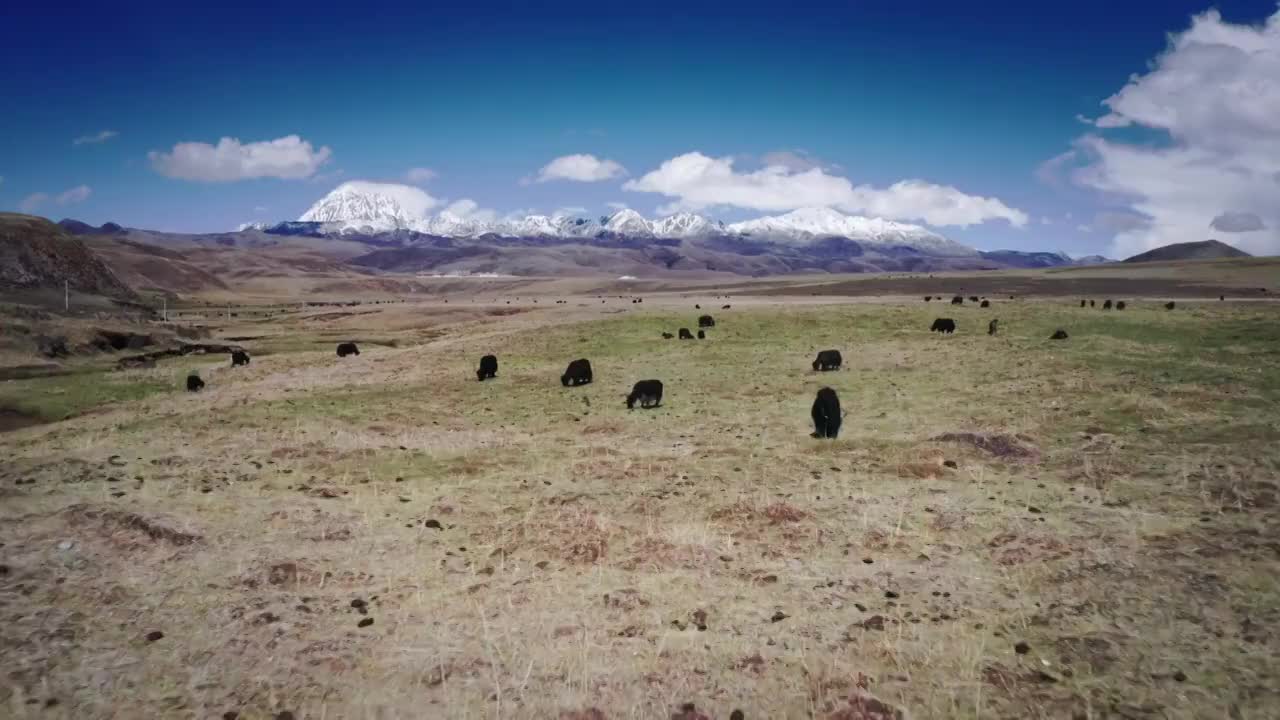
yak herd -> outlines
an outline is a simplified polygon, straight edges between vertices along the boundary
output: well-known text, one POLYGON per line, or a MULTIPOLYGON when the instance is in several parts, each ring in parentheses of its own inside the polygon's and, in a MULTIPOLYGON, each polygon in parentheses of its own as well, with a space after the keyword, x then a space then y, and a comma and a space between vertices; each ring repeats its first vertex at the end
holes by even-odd
MULTIPOLYGON (((830 439, 838 437, 843 417, 838 396, 831 387, 822 387, 817 393, 811 409, 811 416, 814 427, 812 437, 830 439)), ((628 409, 633 409, 637 404, 644 409, 659 407, 663 396, 663 384, 658 379, 637 381, 624 401, 628 409)), ((560 379, 563 387, 574 387, 591 383, 594 379, 589 359, 581 358, 570 362, 560 379)), ((840 370, 843 360, 840 350, 821 350, 811 365, 815 373, 840 370)), ((476 374, 479 381, 497 378, 498 360, 494 354, 482 355, 476 374)), ((951 318, 935 318, 929 331, 948 335, 957 331, 956 321, 951 318)), ((361 355, 355 342, 344 342, 337 345, 336 354, 339 358, 361 355)), ((705 328, 716 327, 715 320, 709 314, 698 317, 697 339, 706 339, 705 328)), ((186 378, 187 391, 197 392, 205 388, 205 382, 194 372, 186 378)), ((231 354, 232 367, 248 365, 251 357, 243 350, 233 350, 231 354)), ((1101 307, 1105 310, 1125 310, 1126 302, 1106 299, 1101 307)), ((988 324, 987 335, 998 335, 999 319, 991 319, 988 324)), ((678 328, 678 337, 682 340, 695 338, 694 334, 687 328, 678 328)), ((984 308, 990 307, 990 301, 969 295, 968 300, 984 308)), ((1059 328, 1049 337, 1055 341, 1069 338, 1065 330, 1059 328)), ((952 305, 963 305, 966 297, 958 295, 951 299, 952 305)), ((1079 307, 1095 307, 1095 301, 1082 299, 1079 307)), ((1172 311, 1176 304, 1171 300, 1163 306, 1172 311)), ((676 337, 665 331, 660 334, 665 339, 676 337)), ((926 302, 932 301, 936 296, 924 296, 926 302)))

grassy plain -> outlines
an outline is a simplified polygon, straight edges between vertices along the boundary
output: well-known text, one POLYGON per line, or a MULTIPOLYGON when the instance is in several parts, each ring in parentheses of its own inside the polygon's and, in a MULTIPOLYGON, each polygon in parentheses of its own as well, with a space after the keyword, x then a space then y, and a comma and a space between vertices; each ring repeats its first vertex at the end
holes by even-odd
POLYGON ((811 304, 773 298, 700 311, 676 296, 639 305, 586 298, 475 317, 454 309, 390 306, 327 322, 279 316, 239 332, 255 361, 234 371, 224 357, 190 356, 150 369, 14 381, 0 385, 0 404, 59 421, 0 435, 0 714, 15 717, 264 717, 639 718, 835 718, 1265 718, 1280 707, 1280 330, 1273 303, 1181 301, 1174 312, 1140 299, 1123 312, 1080 309, 1067 300, 996 300, 990 309, 896 301, 811 304), (811 440, 808 407, 820 386, 835 387, 848 414, 838 441, 811 440), (636 379, 661 378, 667 391, 660 409, 626 411, 622 398, 636 379), (592 360, 596 383, 565 390, 557 376, 578 356, 592 360), (660 340, 660 332, 694 326, 701 311, 717 318, 706 341, 660 340), (380 339, 355 358, 335 359, 331 344, 339 334, 380 339), (814 353, 840 348, 846 367, 823 375, 809 370, 814 353), (486 351, 499 355, 498 379, 476 383, 475 362, 486 351), (195 368, 209 385, 200 395, 181 392, 180 379, 195 368), (957 319, 954 337, 926 332, 937 316, 957 319), (978 433, 992 443, 935 440, 944 433, 978 433), (1000 335, 986 335, 987 319, 1000 318, 1000 335))

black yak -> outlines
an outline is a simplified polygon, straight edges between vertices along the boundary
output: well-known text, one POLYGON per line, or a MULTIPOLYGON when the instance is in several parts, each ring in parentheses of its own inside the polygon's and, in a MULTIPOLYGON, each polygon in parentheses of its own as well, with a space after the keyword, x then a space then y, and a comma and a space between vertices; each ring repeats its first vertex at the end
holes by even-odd
POLYGON ((1168 310, 1172 310, 1176 307, 1174 306, 1176 305, 1174 301, 1170 301, 1166 303, 1164 307, 1168 310))
POLYGON ((1113 304, 1111 299, 1107 299, 1104 303, 1102 307, 1103 310, 1110 310, 1113 304))
POLYGON ((336 353, 338 357, 345 357, 349 355, 354 355, 358 356, 360 352, 357 346, 354 342, 345 342, 337 345, 336 353))
POLYGON ((1086 307, 1087 303, 1087 301, 1081 298, 1080 303, 1080 307, 1082 308, 1086 307))
POLYGON ((726 304, 722 306, 722 309, 726 309, 726 310, 731 308, 731 306, 730 304, 726 304))
POLYGON ((248 353, 242 350, 234 350, 231 354, 231 361, 232 367, 247 365, 250 363, 250 357, 248 353))
POLYGON ((954 333, 956 326, 954 319, 944 318, 936 318, 930 328, 930 332, 938 332, 946 334, 954 333))
POLYGON ((711 315, 701 315, 698 320, 698 326, 701 328, 707 328, 715 326, 715 322, 711 315))
POLYGON ((1118 310, 1123 310, 1127 307, 1125 301, 1118 301, 1114 307, 1118 310))
POLYGON ((479 381, 496 377, 498 366, 496 355, 489 354, 484 356, 480 360, 479 367, 477 371, 477 377, 479 381))
POLYGON ((201 390, 205 387, 205 382, 195 373, 188 375, 186 382, 186 387, 189 392, 197 392, 201 390))
POLYGON ((660 381, 651 379, 636 382, 631 393, 626 398, 627 409, 633 409, 638 401, 641 408, 650 408, 659 406, 661 402, 663 393, 663 386, 660 381))
POLYGON ((969 296, 969 301, 977 303, 979 300, 978 296, 969 296))
POLYGON ((668 332, 662 332, 661 334, 664 339, 672 339, 676 336, 668 332))
POLYGON ((704 331, 700 329, 700 330, 697 331, 697 336, 696 334, 697 339, 705 339, 706 335, 704 331))
POLYGON ((814 425, 814 432, 811 437, 818 438, 836 439, 842 422, 842 416, 838 397, 835 391, 828 387, 823 387, 818 391, 811 409, 811 415, 814 425))
POLYGON ((565 372, 561 377, 562 385, 567 387, 590 383, 594 380, 591 366, 588 360, 584 358, 570 362, 565 372))
POLYGON ((933 298, 933 296, 929 295, 924 297, 924 301, 926 302, 930 302, 933 298))
POLYGON ((842 358, 841 353, 837 350, 825 350, 819 352, 812 365, 814 371, 823 371, 838 370, 842 364, 842 358))
POLYGON ((999 319, 994 319, 989 322, 988 331, 988 336, 994 336, 998 334, 998 327, 999 319))
POLYGON ((679 339, 683 340, 695 338, 688 328, 680 328, 678 332, 679 336, 679 339))
POLYGON ((987 300, 982 300, 980 304, 981 309, 982 308, 989 308, 991 303, 987 300))
POLYGON ((1092 300, 1089 300, 1089 307, 1095 307, 1096 305, 1096 301, 1092 300))
POLYGON ((954 296, 950 304, 957 305, 962 305, 964 301, 963 296, 954 296))
POLYGON ((1062 329, 1058 329, 1052 334, 1050 339, 1057 340, 1068 339, 1068 333, 1062 329))

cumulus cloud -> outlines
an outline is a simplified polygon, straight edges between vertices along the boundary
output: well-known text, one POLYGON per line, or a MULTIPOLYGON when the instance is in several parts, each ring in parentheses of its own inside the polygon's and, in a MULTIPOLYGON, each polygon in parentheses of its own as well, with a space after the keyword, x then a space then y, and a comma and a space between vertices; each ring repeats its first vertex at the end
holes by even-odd
POLYGON ((610 201, 605 203, 607 207, 617 211, 629 209, 629 205, 627 203, 618 201, 610 201))
POLYGON ((97 133, 78 137, 73 140, 73 145, 94 144, 100 144, 118 136, 118 132, 113 130, 103 130, 97 133))
POLYGON ((656 169, 623 185, 624 190, 659 193, 675 200, 658 211, 663 213, 726 206, 762 211, 784 211, 809 206, 838 208, 845 211, 893 219, 922 221, 935 226, 967 226, 1002 219, 1017 227, 1025 226, 1028 215, 1005 205, 999 199, 968 195, 953 187, 936 185, 920 180, 902 180, 884 189, 863 185, 855 186, 846 178, 829 174, 819 167, 797 172, 777 164, 749 172, 736 171, 732 157, 713 158, 698 152, 690 152, 665 161, 656 169))
POLYGON ((49 202, 53 202, 60 206, 66 206, 82 202, 88 198, 92 192, 91 188, 86 185, 78 185, 54 196, 44 192, 38 192, 27 195, 19 203, 19 209, 25 213, 34 213, 49 202))
POLYGON ((19 209, 25 213, 34 213, 45 203, 50 199, 48 193, 38 192, 24 197, 19 203, 19 209))
POLYGON ((1211 228, 1222 232, 1235 233, 1241 233, 1261 231, 1266 229, 1264 222, 1257 214, 1248 212, 1239 212, 1229 211, 1216 216, 1210 223, 1211 228))
POLYGON ((826 165, 806 151, 797 149, 798 150, 782 150, 765 153, 760 159, 763 166, 768 167, 781 167, 793 172, 802 172, 816 168, 822 168, 827 170, 838 169, 839 165, 826 165))
POLYGON ((88 198, 92 192, 90 187, 86 185, 79 185, 64 192, 58 195, 56 199, 57 204, 62 205, 67 205, 82 202, 88 198))
POLYGON ((623 176, 627 173, 622 165, 612 160, 598 158, 590 154, 574 154, 555 158, 538 171, 535 182, 545 182, 559 180, 582 182, 599 182, 623 176))
POLYGON ((483 223, 493 222, 497 217, 496 211, 489 209, 482 208, 474 201, 468 198, 463 198, 451 203, 444 208, 440 215, 451 215, 459 219, 483 223))
POLYGON ((176 144, 170 152, 149 152, 148 156, 154 169, 159 173, 168 177, 201 182, 226 182, 259 178, 302 179, 310 177, 332 156, 329 147, 314 148, 311 143, 294 134, 273 140, 242 144, 238 139, 224 137, 215 145, 198 142, 187 142, 176 144))
POLYGON ((1053 187, 1061 187, 1064 183, 1066 167, 1076 161, 1078 154, 1076 150, 1069 150, 1041 163, 1035 170, 1035 176, 1041 183, 1053 187))
POLYGON ((1100 132, 1081 137, 1075 144, 1088 163, 1074 172, 1074 181, 1124 203, 1135 213, 1151 218, 1147 224, 1115 232, 1111 254, 1123 257, 1170 243, 1203 240, 1219 225, 1255 228, 1223 240, 1255 254, 1280 253, 1280 211, 1275 180, 1280 174, 1280 10, 1259 26, 1226 23, 1213 9, 1193 18, 1189 29, 1170 35, 1167 49, 1151 62, 1149 72, 1131 77, 1126 86, 1103 102, 1109 111, 1092 123, 1100 132), (1129 126, 1157 134, 1164 142, 1155 143, 1109 139, 1105 131, 1129 126))
POLYGON ((427 182, 439 176, 436 172, 428 168, 414 167, 405 172, 405 179, 410 182, 419 184, 427 182))

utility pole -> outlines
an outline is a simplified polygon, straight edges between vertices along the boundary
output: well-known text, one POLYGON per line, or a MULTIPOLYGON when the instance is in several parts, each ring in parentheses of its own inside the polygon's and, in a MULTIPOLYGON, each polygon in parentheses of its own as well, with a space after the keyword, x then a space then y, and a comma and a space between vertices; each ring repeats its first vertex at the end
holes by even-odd
POLYGON ((167 323, 168 322, 167 313, 167 295, 162 297, 163 308, 162 313, 163 321, 167 323))
POLYGON ((69 312, 69 281, 64 278, 64 311, 69 312))

